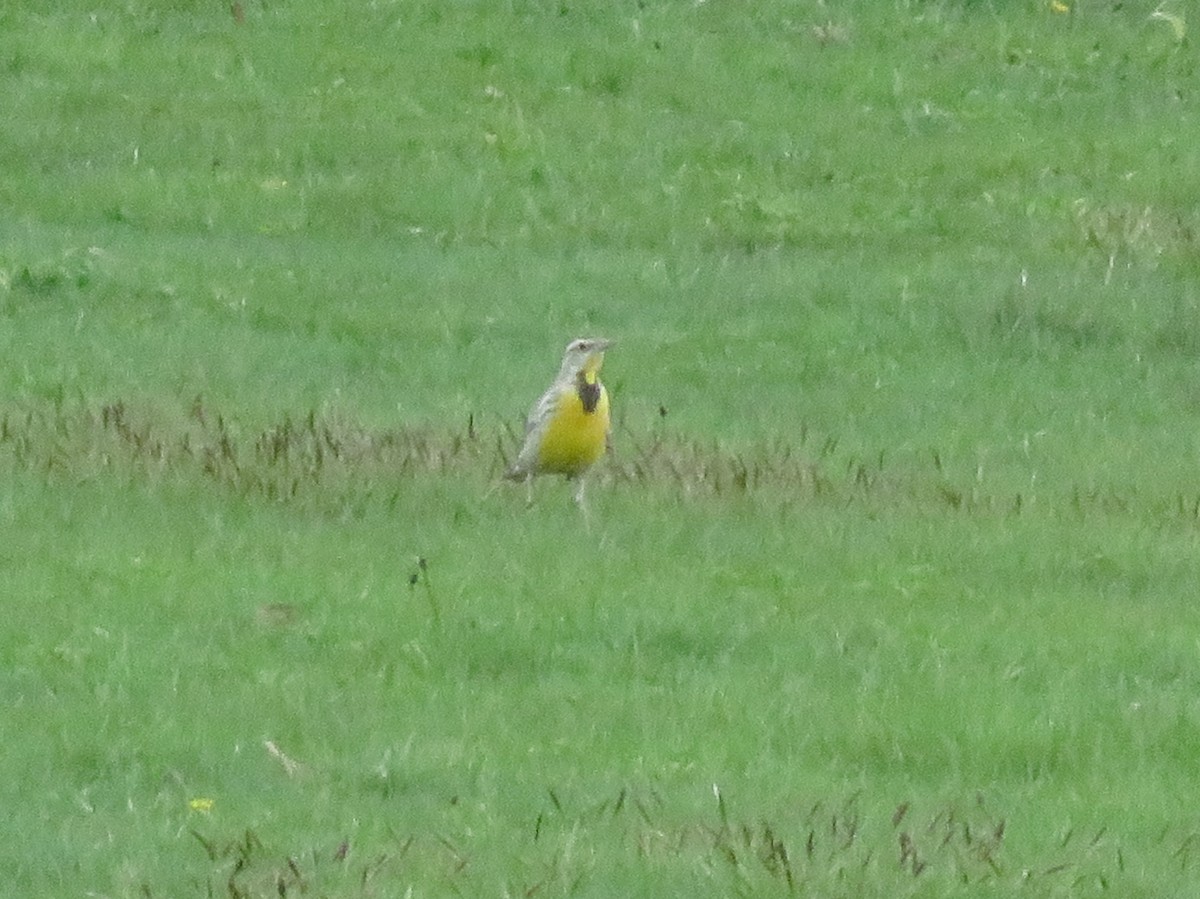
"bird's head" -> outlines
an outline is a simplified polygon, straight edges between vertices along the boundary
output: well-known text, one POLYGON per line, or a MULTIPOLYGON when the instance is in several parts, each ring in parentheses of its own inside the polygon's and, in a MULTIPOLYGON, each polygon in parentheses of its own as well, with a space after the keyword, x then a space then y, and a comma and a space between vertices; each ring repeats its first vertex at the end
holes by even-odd
POLYGON ((613 345, 613 341, 601 338, 579 338, 570 342, 566 348, 560 374, 573 377, 581 372, 587 375, 594 375, 598 373, 603 363, 604 354, 605 350, 613 345))

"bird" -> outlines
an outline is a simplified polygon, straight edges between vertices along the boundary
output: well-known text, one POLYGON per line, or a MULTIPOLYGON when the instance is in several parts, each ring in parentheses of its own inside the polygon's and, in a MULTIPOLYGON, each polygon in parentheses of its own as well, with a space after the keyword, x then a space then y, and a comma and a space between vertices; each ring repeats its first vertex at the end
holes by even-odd
POLYGON ((532 501, 532 479, 539 474, 560 474, 579 481, 574 496, 576 504, 584 508, 585 473, 604 455, 610 440, 610 403, 608 393, 599 376, 605 351, 613 345, 613 341, 601 338, 577 338, 567 345, 559 371, 553 382, 534 405, 526 419, 524 440, 515 462, 504 474, 507 479, 527 482, 529 501, 532 501))

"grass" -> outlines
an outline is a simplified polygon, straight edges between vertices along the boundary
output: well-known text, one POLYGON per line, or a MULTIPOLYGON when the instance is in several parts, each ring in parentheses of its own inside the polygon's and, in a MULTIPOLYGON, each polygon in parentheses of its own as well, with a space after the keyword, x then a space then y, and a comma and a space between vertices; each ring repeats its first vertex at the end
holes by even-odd
POLYGON ((1196 211, 1200 153, 1183 135, 1195 115, 1195 64, 1182 5, 1018 2, 727 4, 367 4, 125 3, 2 11, 0 156, 0 577, 8 620, 0 636, 6 882, 24 896, 526 895, 1189 896, 1196 874, 1197 529, 1195 351, 1200 344, 1196 211), (538 484, 536 508, 496 482, 524 413, 569 338, 588 331, 619 339, 605 372, 617 409, 615 454, 597 471, 587 528, 559 483, 538 484))

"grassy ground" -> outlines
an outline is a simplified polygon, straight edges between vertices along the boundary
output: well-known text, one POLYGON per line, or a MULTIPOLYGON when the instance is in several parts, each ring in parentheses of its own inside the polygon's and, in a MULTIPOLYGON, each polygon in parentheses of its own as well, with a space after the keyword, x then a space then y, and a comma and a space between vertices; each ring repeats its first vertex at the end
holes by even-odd
POLYGON ((27 896, 766 895, 1189 895, 1200 863, 1200 820, 1192 806, 1200 747, 1196 437, 1200 296, 1196 66, 1183 4, 1036 3, 492 4, 147 3, 0 10, 0 97, 0 573, 7 623, 0 633, 0 799, 8 819, 0 877, 27 896), (617 409, 616 453, 596 475, 587 527, 559 483, 538 484, 536 508, 496 482, 522 415, 571 337, 587 332, 618 338, 605 372, 617 409))

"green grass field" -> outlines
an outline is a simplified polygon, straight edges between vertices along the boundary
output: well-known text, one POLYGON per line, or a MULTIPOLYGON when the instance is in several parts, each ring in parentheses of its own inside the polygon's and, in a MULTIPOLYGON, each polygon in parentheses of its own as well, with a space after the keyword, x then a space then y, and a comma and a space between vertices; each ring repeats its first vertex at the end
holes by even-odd
POLYGON ((0 573, 1 881, 27 897, 776 896, 1192 896, 1200 873, 1200 477, 1200 143, 1200 80, 1188 3, 1092 0, 510 3, 129 0, 98 6, 66 0, 0 9, 0 573), (604 370, 615 407, 614 453, 594 474, 586 523, 560 481, 539 482, 531 510, 521 488, 497 482, 529 404, 550 379, 568 338, 593 334, 618 339, 604 370))

